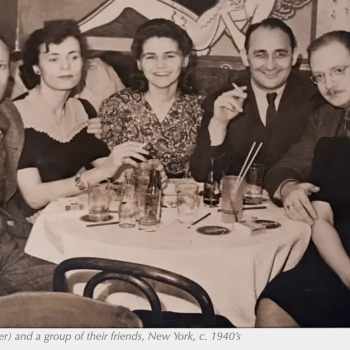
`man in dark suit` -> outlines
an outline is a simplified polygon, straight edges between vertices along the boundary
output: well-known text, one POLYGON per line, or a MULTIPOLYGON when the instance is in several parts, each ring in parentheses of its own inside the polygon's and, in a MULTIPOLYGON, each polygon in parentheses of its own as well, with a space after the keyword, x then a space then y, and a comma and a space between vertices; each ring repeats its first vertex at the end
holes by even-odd
POLYGON ((298 138, 302 132, 312 111, 319 106, 322 102, 316 88, 310 80, 308 72, 298 71, 292 71, 292 66, 296 63, 298 56, 295 37, 291 29, 283 22, 274 18, 268 18, 259 23, 250 26, 246 34, 245 51, 241 54, 244 63, 248 68, 234 84, 229 80, 221 90, 204 100, 203 107, 205 111, 199 132, 196 147, 191 159, 191 173, 197 181, 204 181, 210 169, 210 157, 214 158, 215 175, 219 180, 223 174, 238 174, 243 163, 254 141, 263 142, 263 146, 255 162, 263 164, 266 171, 278 162, 298 138))
POLYGON ((347 143, 350 139, 350 31, 332 31, 321 36, 311 43, 308 49, 309 60, 313 81, 328 104, 324 105, 311 116, 299 142, 294 145, 282 160, 267 174, 266 183, 271 193, 284 182, 281 192, 287 214, 294 219, 312 222, 316 213, 308 198, 311 193, 321 191, 319 195, 313 196, 313 203, 319 215, 312 228, 312 241, 297 266, 276 276, 265 288, 259 296, 256 307, 256 327, 350 327, 350 261, 348 239, 349 235, 347 186, 348 162, 347 143), (324 187, 318 188, 311 183, 307 183, 309 176, 324 187))
POLYGON ((319 188, 307 182, 312 162, 314 149, 318 140, 322 137, 348 136, 350 128, 350 105, 349 98, 350 94, 349 85, 350 74, 349 70, 350 64, 350 32, 340 31, 326 34, 312 43, 308 49, 310 64, 313 74, 313 79, 321 94, 329 103, 323 106, 311 116, 299 141, 293 145, 287 154, 265 175, 265 187, 272 196, 278 187, 284 207, 288 216, 296 220, 301 220, 311 224, 317 217, 316 213, 308 198, 312 193, 317 192, 319 188), (333 47, 336 43, 340 47, 333 47), (326 74, 327 68, 330 73, 326 74))

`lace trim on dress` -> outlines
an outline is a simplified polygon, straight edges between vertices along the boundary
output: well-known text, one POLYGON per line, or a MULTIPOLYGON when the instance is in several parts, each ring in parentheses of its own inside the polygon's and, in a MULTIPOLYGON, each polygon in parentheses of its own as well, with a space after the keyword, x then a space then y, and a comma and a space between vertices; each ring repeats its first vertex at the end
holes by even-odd
POLYGON ((47 117, 45 109, 45 104, 35 88, 28 93, 28 94, 24 99, 13 102, 21 114, 25 129, 31 128, 39 132, 44 133, 53 139, 61 143, 65 143, 70 142, 73 138, 75 136, 88 125, 88 116, 81 102, 75 98, 69 98, 66 103, 65 108, 65 113, 61 120, 58 122, 53 118, 47 117))

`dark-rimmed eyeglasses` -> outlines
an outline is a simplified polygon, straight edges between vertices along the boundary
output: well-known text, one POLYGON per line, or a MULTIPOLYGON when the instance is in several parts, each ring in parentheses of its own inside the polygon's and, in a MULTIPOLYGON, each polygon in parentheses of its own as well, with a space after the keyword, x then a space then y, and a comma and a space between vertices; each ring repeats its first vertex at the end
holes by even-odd
MULTIPOLYGON (((337 82, 341 80, 345 77, 346 69, 350 67, 350 63, 349 65, 345 65, 339 66, 333 68, 329 71, 329 75, 332 79, 332 80, 337 82)), ((317 74, 313 74, 310 78, 313 83, 317 85, 324 84, 326 80, 326 74, 328 73, 315 73, 317 74)))

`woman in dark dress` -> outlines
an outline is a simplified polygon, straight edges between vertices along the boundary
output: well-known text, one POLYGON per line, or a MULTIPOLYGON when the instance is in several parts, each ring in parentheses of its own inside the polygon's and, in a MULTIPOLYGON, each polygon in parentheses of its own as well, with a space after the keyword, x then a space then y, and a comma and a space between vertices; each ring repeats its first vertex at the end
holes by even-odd
POLYGON ((301 327, 350 327, 350 173, 350 140, 346 137, 335 137, 333 138, 322 138, 318 141, 315 151, 310 178, 310 182, 320 187, 320 191, 312 195, 311 200, 318 216, 312 228, 312 240, 303 258, 295 268, 279 275, 269 283, 259 298, 258 303, 264 298, 272 300, 288 314, 301 327))
POLYGON ((59 198, 77 195, 86 189, 87 182, 96 183, 107 178, 113 177, 121 166, 125 163, 137 166, 136 160, 145 161, 144 155, 148 154, 141 143, 131 142, 122 144, 109 151, 108 147, 103 142, 87 132, 86 126, 95 109, 86 101, 70 97, 73 89, 77 86, 81 79, 86 46, 75 21, 66 20, 47 22, 44 27, 33 32, 26 43, 23 52, 23 65, 21 69, 22 77, 31 90, 25 95, 14 102, 22 117, 25 128, 25 144, 18 168, 18 184, 21 193, 17 197, 17 202, 23 213, 28 217, 51 202, 59 198), (85 171, 93 165, 93 169, 85 171))

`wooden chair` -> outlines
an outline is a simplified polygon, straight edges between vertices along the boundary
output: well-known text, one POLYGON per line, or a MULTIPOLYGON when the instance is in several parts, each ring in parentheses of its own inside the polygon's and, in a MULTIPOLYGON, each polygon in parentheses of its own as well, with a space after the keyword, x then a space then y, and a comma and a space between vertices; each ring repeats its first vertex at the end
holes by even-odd
POLYGON ((157 327, 167 328, 209 327, 234 327, 227 318, 215 314, 212 302, 206 291, 197 283, 181 275, 165 270, 151 266, 128 262, 97 258, 86 258, 82 257, 69 259, 62 262, 56 267, 54 274, 54 290, 61 292, 68 292, 66 272, 73 270, 95 270, 100 272, 93 276, 86 284, 83 295, 86 297, 93 298, 94 290, 96 286, 102 282, 109 280, 118 280, 130 283, 142 291, 148 300, 151 306, 151 311, 147 310, 133 310, 141 318, 144 327, 148 328, 157 327), (176 312, 162 311, 160 300, 156 292, 148 281, 149 280, 160 282, 177 288, 188 293, 195 298, 201 309, 202 313, 180 313, 176 312))
POLYGON ((112 305, 101 301, 89 299, 74 294, 50 292, 20 292, 6 296, 0 297, 0 328, 91 328, 126 328, 124 327, 138 328, 142 326, 142 323, 138 316, 128 309, 124 307, 112 305))

